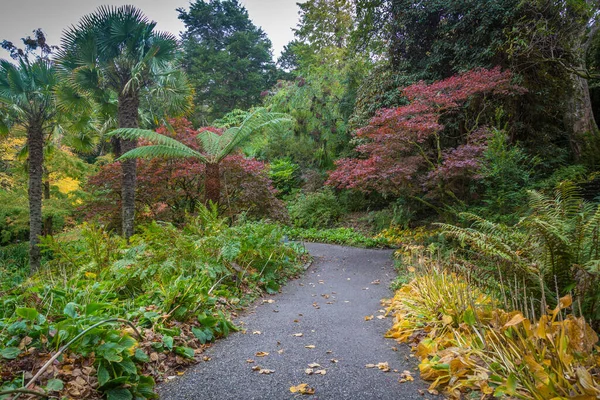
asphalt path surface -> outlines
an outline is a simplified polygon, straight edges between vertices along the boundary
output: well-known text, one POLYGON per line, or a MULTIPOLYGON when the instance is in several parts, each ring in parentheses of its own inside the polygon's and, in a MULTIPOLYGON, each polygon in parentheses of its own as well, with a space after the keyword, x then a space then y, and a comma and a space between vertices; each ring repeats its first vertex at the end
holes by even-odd
POLYGON ((382 336, 392 324, 392 318, 376 318, 383 315, 380 300, 392 296, 389 286, 395 275, 390 250, 368 250, 321 244, 306 244, 307 248, 314 258, 314 262, 300 279, 289 282, 278 295, 266 297, 259 301, 245 314, 235 322, 246 330, 218 341, 203 354, 211 358, 191 368, 183 376, 175 378, 159 386, 158 391, 161 399, 278 399, 377 399, 388 400, 432 398, 426 391, 427 385, 418 379, 417 362, 408 348, 382 336), (291 394, 290 387, 305 383, 316 391, 312 395, 291 394), (313 363, 320 364, 314 370, 326 370, 325 375, 307 375, 305 370, 313 363), (366 364, 376 364, 387 362, 391 370, 387 373, 377 368, 366 368, 366 364), (399 378, 406 369, 414 375, 414 381, 400 383, 399 378), (275 372, 263 374, 251 369, 256 366, 275 372), (262 358, 256 355, 260 352, 270 353, 262 358))

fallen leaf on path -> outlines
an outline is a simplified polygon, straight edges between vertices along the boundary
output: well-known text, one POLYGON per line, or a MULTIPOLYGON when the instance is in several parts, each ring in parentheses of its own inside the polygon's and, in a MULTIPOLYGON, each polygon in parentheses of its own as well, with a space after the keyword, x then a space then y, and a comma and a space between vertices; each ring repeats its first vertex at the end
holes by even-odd
POLYGON ((261 335, 263 333, 260 331, 253 331, 253 334, 257 335, 261 335))
POLYGON ((264 357, 269 355, 269 353, 268 352, 264 352, 260 351, 262 352, 257 352, 255 355, 255 356, 260 357, 264 357))
POLYGON ((410 371, 406 370, 404 370, 400 376, 399 382, 402 383, 409 381, 414 381, 414 379, 410 371))
POLYGON ((275 300, 271 299, 267 299, 269 300, 263 300, 263 303, 267 303, 271 304, 275 302, 275 300))
POLYGON ((311 368, 316 368, 321 367, 321 365, 317 363, 312 363, 307 365, 311 368))
POLYGON ((295 323, 298 323, 299 321, 300 320, 296 319, 292 321, 295 323))
POLYGON ((204 359, 202 360, 207 362, 211 360, 211 357, 205 356, 202 358, 204 359))
POLYGON ((278 353, 279 354, 283 354, 285 352, 283 351, 285 350, 281 349, 277 351, 278 353))
POLYGON ((325 299, 329 299, 330 297, 330 295, 328 294, 322 294, 321 296, 325 298, 325 299))
POLYGON ((315 393, 315 389, 310 387, 305 383, 303 383, 296 386, 294 386, 290 387, 290 391, 291 393, 295 393, 306 394, 311 395, 315 393))
POLYGON ((377 366, 374 364, 366 364, 365 367, 368 368, 374 368, 377 366))
POLYGON ((252 359, 247 359, 246 362, 249 363, 253 363, 256 361, 252 359))
POLYGON ((364 319, 365 321, 369 321, 373 319, 375 317, 372 315, 370 316, 365 316, 364 319))
POLYGON ((340 361, 336 359, 334 359, 329 360, 333 363, 337 363, 340 361))
POLYGON ((313 305, 314 308, 316 309, 320 309, 320 305, 319 307, 318 303, 314 302, 313 305))
POLYGON ((296 333, 291 336, 298 337, 302 337, 303 335, 303 333, 296 333))
POLYGON ((325 369, 322 369, 314 371, 314 375, 315 374, 325 375, 326 374, 326 370, 325 369))
POLYGON ((389 372, 390 370, 390 366, 389 368, 388 362, 382 362, 377 364, 378 369, 382 370, 384 372, 389 372))
POLYGON ((306 368, 308 369, 305 369, 305 373, 308 375, 312 375, 314 373, 314 369, 310 368, 306 368))
POLYGON ((384 319, 387 318, 383 315, 379 315, 375 318, 382 320, 380 319, 384 319))
POLYGON ((370 283, 374 285, 378 285, 380 284, 380 280, 375 280, 370 283))
POLYGON ((253 371, 260 371, 261 367, 257 365, 255 366, 254 366, 250 369, 253 371))
POLYGON ((274 370, 266 369, 261 369, 257 372, 259 372, 259 374, 270 374, 275 372, 274 370))
POLYGON ((275 309, 274 308, 273 312, 277 313, 280 311, 275 309))
POLYGON ((313 349, 317 346, 313 345, 308 345, 306 346, 305 347, 305 348, 312 349, 313 349))
POLYGON ((330 354, 334 351, 329 350, 328 351, 327 349, 326 354, 330 354))

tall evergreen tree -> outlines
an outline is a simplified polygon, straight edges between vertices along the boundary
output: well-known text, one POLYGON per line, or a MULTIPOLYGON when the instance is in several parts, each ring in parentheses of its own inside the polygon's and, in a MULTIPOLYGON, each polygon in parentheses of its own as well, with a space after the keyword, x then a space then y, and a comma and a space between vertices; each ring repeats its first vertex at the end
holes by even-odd
POLYGON ((25 129, 27 136, 28 157, 27 162, 29 179, 28 188, 30 223, 29 246, 30 266, 32 273, 40 267, 41 257, 39 246, 42 229, 42 213, 44 146, 44 138, 53 127, 57 112, 53 93, 57 83, 56 69, 48 60, 41 58, 32 61, 20 54, 17 65, 5 60, 0 60, 0 133, 6 133, 14 127, 20 126, 25 129))
MULTIPOLYGON (((162 71, 175 56, 176 40, 171 34, 154 31, 156 23, 148 20, 141 11, 132 6, 114 7, 102 6, 94 13, 84 17, 78 25, 66 31, 62 40, 63 48, 60 53, 60 65, 70 73, 70 80, 77 89, 86 92, 104 91, 116 94, 118 101, 117 119, 119 128, 137 128, 139 124, 140 91, 144 88, 151 86, 159 79, 157 72, 162 71)), ((128 239, 134 232, 136 168, 136 160, 125 160, 122 164, 122 205, 122 233, 128 239)), ((136 140, 123 140, 120 144, 120 151, 125 152, 135 148, 137 144, 136 140)))
POLYGON ((186 29, 182 36, 184 52, 184 66, 195 92, 196 115, 194 120, 198 124, 205 125, 237 108, 244 109, 259 104, 262 92, 273 84, 275 68, 272 58, 270 41, 262 30, 253 24, 245 8, 236 0, 198 0, 191 4, 190 10, 179 9, 179 18, 184 22, 186 29))

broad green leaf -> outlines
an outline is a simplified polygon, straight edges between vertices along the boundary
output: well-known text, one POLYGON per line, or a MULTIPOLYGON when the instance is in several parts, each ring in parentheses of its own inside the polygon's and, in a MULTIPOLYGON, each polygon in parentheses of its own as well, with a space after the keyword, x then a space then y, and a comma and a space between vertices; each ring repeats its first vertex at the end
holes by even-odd
POLYGON ((97 371, 98 382, 100 386, 102 386, 107 383, 110 379, 110 374, 108 370, 105 367, 103 363, 100 363, 100 364, 97 371))
POLYGON ((105 303, 91 303, 85 306, 85 315, 91 315, 95 313, 95 312, 103 309, 109 306, 109 304, 105 303))
POLYGON ((176 347, 175 349, 175 353, 184 357, 188 358, 193 359, 195 355, 195 353, 193 349, 188 347, 176 347))
POLYGON ((126 372, 131 375, 136 375, 137 373, 137 369, 134 362, 130 359, 128 358, 124 358, 119 364, 120 367, 126 372))
POLYGON ((126 389, 122 388, 114 388, 116 389, 111 389, 106 392, 107 400, 131 400, 134 398, 133 397, 130 391, 126 389))
POLYGON ((514 373, 510 373, 510 374, 507 380, 506 387, 507 388, 506 393, 510 395, 515 395, 516 393, 517 379, 514 373))
POLYGON ((207 336, 202 329, 200 329, 196 327, 192 327, 192 332, 201 343, 204 344, 208 341, 207 336))
POLYGON ((465 312, 463 318, 464 321, 467 325, 472 326, 476 324, 476 319, 474 311, 470 308, 468 308, 465 312))
POLYGON ((137 348, 135 352, 134 357, 137 361, 143 362, 145 363, 150 361, 150 359, 148 355, 141 349, 137 348))
POLYGON ((16 315, 17 315, 27 320, 31 321, 35 321, 39 314, 39 312, 33 308, 17 308, 15 311, 16 315))
POLYGON ((65 307, 63 311, 64 314, 69 317, 74 319, 77 318, 78 315, 77 310, 77 306, 75 303, 71 302, 70 301, 65 307))
POLYGON ((58 392, 62 390, 64 388, 64 384, 62 380, 58 379, 49 379, 46 385, 46 390, 50 392, 54 391, 58 392))
POLYGON ((163 335, 163 343, 167 349, 171 350, 173 349, 173 337, 165 335, 164 337, 163 335))
POLYGON ((1 350, 0 351, 0 356, 3 358, 11 360, 16 358, 22 352, 19 348, 15 347, 7 347, 1 350))

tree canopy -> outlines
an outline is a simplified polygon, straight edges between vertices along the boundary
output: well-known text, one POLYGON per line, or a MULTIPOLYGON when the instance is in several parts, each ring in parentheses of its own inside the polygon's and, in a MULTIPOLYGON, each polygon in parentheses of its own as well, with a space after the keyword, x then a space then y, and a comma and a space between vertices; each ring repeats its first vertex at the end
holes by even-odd
POLYGON ((195 90, 194 100, 196 105, 194 118, 197 125, 205 125, 237 108, 244 109, 259 104, 261 99, 261 93, 274 83, 275 71, 271 50, 271 42, 261 28, 255 26, 250 19, 247 10, 236 0, 197 0, 191 4, 189 10, 178 9, 179 17, 185 24, 185 31, 182 36, 183 56, 183 65, 195 90))

